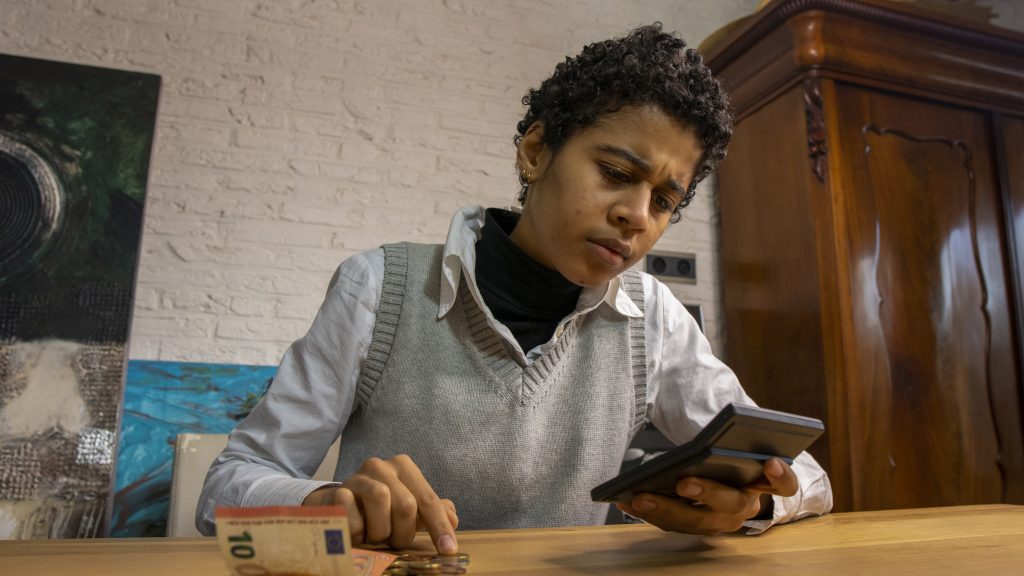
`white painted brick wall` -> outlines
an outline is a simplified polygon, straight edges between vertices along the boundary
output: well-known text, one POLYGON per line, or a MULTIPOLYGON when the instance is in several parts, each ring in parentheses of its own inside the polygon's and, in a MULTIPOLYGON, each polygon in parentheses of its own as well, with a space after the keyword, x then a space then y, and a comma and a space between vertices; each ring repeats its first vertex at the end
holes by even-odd
MULTIPOLYGON (((759 0, 642 0, 614 2, 599 0, 0 0, 0 52, 160 74, 163 80, 130 349, 132 358, 276 364, 287 345, 306 331, 336 265, 349 255, 395 240, 441 241, 453 210, 465 204, 508 205, 516 193, 512 142, 524 92, 549 75, 555 64, 587 43, 657 19, 695 45, 718 27, 753 10, 759 0)), ((719 348, 718 271, 715 255, 717 217, 711 186, 704 184, 682 220, 661 241, 657 249, 698 253, 699 284, 674 288, 683 301, 704 304, 708 335, 719 348)))
MULTIPOLYGON (((387 1, 1 0, 0 45, 2 52, 156 73, 164 78, 151 176, 131 344, 132 358, 275 364, 290 341, 304 334, 334 269, 345 256, 395 240, 441 241, 453 211, 464 204, 508 205, 516 193, 512 140, 526 89, 546 77, 557 62, 589 41, 624 32, 631 25, 659 19, 694 45, 719 26, 752 10, 757 0, 678 2, 667 0, 613 3, 602 1, 387 1)), ((716 281, 714 220, 706 186, 684 219, 661 241, 660 249, 699 252, 701 283, 677 289, 681 299, 705 304, 709 333, 717 345, 716 281)))

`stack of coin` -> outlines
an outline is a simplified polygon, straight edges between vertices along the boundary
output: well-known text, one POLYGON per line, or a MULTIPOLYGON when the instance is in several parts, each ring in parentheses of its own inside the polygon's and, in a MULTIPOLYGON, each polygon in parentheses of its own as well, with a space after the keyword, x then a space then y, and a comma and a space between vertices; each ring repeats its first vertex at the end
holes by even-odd
POLYGON ((422 576, 467 574, 469 561, 469 555, 464 553, 452 555, 429 555, 409 554, 398 557, 384 572, 384 576, 422 576))
POLYGON ((452 555, 438 555, 434 556, 433 561, 441 564, 441 574, 452 575, 466 574, 468 570, 468 566, 470 561, 468 553, 459 553, 452 555))

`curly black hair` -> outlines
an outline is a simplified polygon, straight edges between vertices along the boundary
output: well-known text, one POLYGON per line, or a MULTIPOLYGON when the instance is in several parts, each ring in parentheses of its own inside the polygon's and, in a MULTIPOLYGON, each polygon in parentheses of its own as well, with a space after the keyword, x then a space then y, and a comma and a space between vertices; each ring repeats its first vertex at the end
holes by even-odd
MULTIPOLYGON (((652 105, 694 129, 703 142, 703 153, 699 167, 672 219, 677 222, 681 211, 694 196, 696 185, 708 175, 724 157, 732 134, 733 118, 728 98, 695 49, 687 49, 684 41, 662 30, 662 23, 656 22, 634 29, 623 37, 594 43, 585 47, 580 54, 557 65, 553 74, 536 89, 531 89, 521 102, 529 108, 518 126, 514 141, 517 147, 531 125, 538 121, 544 124, 543 142, 555 153, 578 131, 592 125, 601 117, 629 105, 652 105)), ((521 174, 519 201, 524 203, 529 186, 521 174)))

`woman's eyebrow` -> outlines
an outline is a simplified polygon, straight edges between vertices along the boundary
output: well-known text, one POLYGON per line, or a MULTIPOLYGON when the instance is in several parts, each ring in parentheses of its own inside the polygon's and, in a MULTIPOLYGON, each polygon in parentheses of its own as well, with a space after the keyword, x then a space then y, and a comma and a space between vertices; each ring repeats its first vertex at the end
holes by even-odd
MULTIPOLYGON (((641 171, 647 174, 651 173, 650 163, 627 149, 611 145, 605 144, 596 146, 597 150, 616 156, 628 162, 641 171)), ((680 194, 685 194, 686 190, 678 181, 670 178, 665 184, 669 189, 680 194)))

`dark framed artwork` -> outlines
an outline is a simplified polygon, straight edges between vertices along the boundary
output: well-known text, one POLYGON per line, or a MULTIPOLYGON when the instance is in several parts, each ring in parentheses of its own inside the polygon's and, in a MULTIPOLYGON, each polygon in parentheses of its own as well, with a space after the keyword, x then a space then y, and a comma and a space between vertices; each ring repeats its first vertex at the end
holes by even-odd
POLYGON ((12 56, 0 55, 0 538, 70 538, 103 535, 107 531, 125 363, 149 165, 160 87, 159 76, 12 56))

